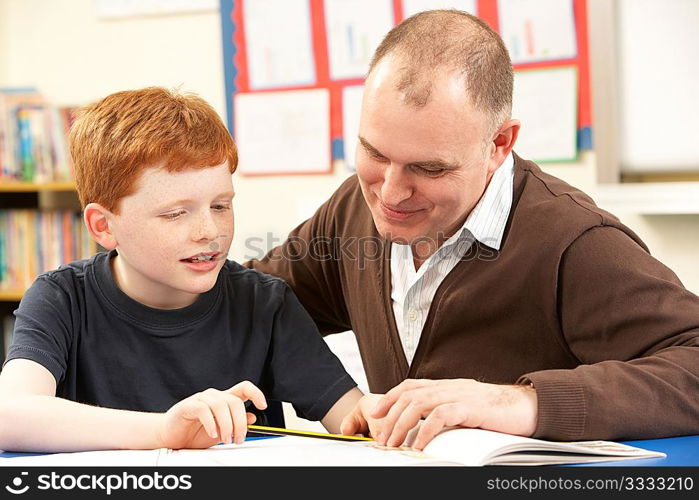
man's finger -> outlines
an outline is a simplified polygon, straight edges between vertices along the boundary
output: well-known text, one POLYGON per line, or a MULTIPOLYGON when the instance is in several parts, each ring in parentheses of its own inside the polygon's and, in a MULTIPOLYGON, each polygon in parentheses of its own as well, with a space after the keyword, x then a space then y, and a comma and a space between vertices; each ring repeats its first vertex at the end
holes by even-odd
MULTIPOLYGON (((396 446, 400 446, 405 440, 409 431, 416 426, 420 422, 422 411, 420 407, 416 404, 411 403, 407 405, 395 422, 390 433, 387 437, 386 445, 391 447, 396 446)), ((387 432, 386 427, 383 432, 387 432)))
POLYGON ((391 389, 384 395, 379 400, 373 410, 371 411, 370 416, 374 418, 381 418, 385 417, 391 408, 401 396, 405 392, 423 387, 434 381, 419 379, 407 379, 391 389))
POLYGON ((468 412, 466 405, 457 403, 449 403, 435 408, 422 423, 414 441, 412 447, 419 450, 423 450, 426 445, 438 434, 446 427, 450 427, 459 425, 465 427, 468 420, 468 412))

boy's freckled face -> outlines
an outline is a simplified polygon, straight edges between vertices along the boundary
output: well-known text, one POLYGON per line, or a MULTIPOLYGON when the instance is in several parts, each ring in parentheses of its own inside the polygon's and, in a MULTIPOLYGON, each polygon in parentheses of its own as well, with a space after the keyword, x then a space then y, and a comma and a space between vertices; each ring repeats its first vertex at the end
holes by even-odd
POLYGON ((113 269, 118 285, 127 295, 151 307, 170 309, 184 307, 194 302, 198 295, 211 289, 226 258, 231 244, 234 227, 232 205, 233 187, 229 166, 225 163, 219 166, 201 169, 189 169, 179 172, 169 172, 162 168, 148 168, 137 180, 135 193, 120 200, 118 215, 112 215, 110 225, 116 239, 118 256, 114 259, 113 269))

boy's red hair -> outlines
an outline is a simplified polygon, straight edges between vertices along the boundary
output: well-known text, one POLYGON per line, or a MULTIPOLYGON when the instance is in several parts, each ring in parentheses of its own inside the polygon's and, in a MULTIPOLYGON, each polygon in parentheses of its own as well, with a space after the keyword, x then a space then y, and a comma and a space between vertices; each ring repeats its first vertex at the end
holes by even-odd
POLYGON ((155 166, 162 166, 169 171, 213 167, 227 162, 232 174, 237 166, 237 150, 227 129, 214 109, 204 100, 193 94, 179 94, 156 86, 143 89, 117 92, 81 109, 69 135, 70 150, 75 168, 76 185, 82 208, 92 202, 98 203, 114 213, 118 213, 118 203, 120 199, 133 193, 135 183, 143 170, 155 166))

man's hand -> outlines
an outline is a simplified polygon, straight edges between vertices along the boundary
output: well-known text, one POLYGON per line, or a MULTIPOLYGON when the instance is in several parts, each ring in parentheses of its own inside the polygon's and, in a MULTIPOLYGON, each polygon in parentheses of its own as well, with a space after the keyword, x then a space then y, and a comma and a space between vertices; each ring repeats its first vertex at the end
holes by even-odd
POLYGON ((346 415, 343 419, 340 428, 341 433, 347 435, 353 435, 358 434, 369 435, 375 438, 380 431, 379 425, 380 421, 369 416, 372 411, 383 396, 380 394, 365 394, 357 403, 351 412, 346 415))
POLYGON ((224 391, 209 389, 195 394, 173 405, 163 416, 163 420, 158 429, 158 439, 162 447, 175 449, 188 448, 207 448, 221 442, 230 443, 232 439, 238 444, 244 441, 247 431, 247 425, 255 422, 256 418, 253 413, 246 413, 244 403, 250 399, 259 410, 265 409, 267 405, 264 395, 255 385, 248 381, 244 381, 224 391))
POLYGON ((499 385, 482 383, 471 379, 427 380, 408 379, 396 386, 384 395, 367 415, 373 419, 382 419, 375 426, 380 429, 375 438, 380 445, 399 446, 404 442, 409 431, 424 418, 413 444, 413 448, 422 449, 445 427, 455 426, 484 429, 531 437, 537 426, 537 396, 533 387, 521 385, 499 385))

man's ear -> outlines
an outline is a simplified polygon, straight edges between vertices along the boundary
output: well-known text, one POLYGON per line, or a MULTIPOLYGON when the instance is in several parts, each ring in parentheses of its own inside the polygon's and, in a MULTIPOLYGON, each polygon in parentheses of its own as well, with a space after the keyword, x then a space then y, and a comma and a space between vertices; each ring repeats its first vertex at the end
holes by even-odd
POLYGON ((110 221, 113 214, 101 205, 97 203, 89 203, 84 210, 84 222, 92 238, 101 246, 107 250, 111 250, 117 247, 117 241, 112 229, 110 221))
POLYGON ((489 145, 490 153, 488 160, 490 164, 489 171, 495 171, 501 165, 512 150, 517 139, 521 124, 517 119, 509 119, 502 124, 496 133, 492 141, 489 145))

